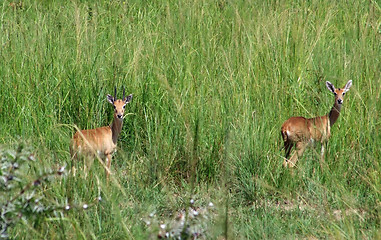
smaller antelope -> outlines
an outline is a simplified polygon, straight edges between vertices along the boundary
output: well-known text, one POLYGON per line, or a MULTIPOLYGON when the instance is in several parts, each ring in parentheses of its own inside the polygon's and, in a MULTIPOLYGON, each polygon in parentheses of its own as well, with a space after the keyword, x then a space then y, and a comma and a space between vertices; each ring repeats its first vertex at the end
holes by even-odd
POLYGON ((327 88, 335 95, 335 102, 330 112, 326 115, 307 119, 303 117, 292 117, 284 122, 281 128, 281 134, 284 142, 285 154, 285 159, 283 166, 294 167, 299 157, 301 157, 309 143, 320 142, 321 144, 321 163, 324 162, 324 145, 326 145, 331 134, 330 129, 339 117, 345 93, 349 90, 352 85, 352 80, 349 80, 346 84, 343 89, 335 89, 334 85, 327 81, 326 84, 327 88), (295 144, 296 150, 289 160, 288 158, 292 148, 295 144))
MULTIPOLYGON (((123 120, 125 108, 126 104, 132 100, 132 94, 126 97, 125 96, 125 91, 123 88, 123 99, 116 99, 116 87, 114 97, 108 94, 107 99, 114 107, 114 120, 110 126, 101 127, 94 129, 77 131, 74 135, 72 139, 70 151, 73 159, 77 157, 77 154, 79 154, 89 158, 93 157, 97 155, 102 159, 106 159, 106 163, 107 167, 106 172, 107 180, 109 176, 112 156, 115 151, 117 144, 118 137, 122 129, 123 120)), ((92 159, 88 165, 89 169, 92 163, 92 159)), ((84 166, 86 172, 86 162, 84 166)))

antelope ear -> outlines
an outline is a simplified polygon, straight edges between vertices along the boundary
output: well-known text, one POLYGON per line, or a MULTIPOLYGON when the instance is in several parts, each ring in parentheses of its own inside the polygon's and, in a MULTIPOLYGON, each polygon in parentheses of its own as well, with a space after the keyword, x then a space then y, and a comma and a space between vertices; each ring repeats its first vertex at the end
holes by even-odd
POLYGON ((326 81, 326 85, 328 89, 329 90, 333 93, 335 93, 335 88, 333 84, 328 81, 326 81))
POLYGON ((344 91, 347 92, 350 88, 352 85, 352 80, 349 80, 346 84, 344 88, 344 91))
POLYGON ((107 94, 107 99, 109 103, 114 104, 114 97, 109 94, 107 94))
POLYGON ((126 104, 128 103, 132 100, 133 94, 131 94, 127 96, 124 100, 126 104))

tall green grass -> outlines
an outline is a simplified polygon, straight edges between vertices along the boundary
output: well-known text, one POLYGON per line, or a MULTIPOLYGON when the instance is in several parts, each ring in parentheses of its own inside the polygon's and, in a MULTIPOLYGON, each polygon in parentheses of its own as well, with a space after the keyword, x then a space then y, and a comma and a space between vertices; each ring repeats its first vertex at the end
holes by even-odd
POLYGON ((10 145, 23 138, 31 143, 42 167, 72 164, 68 147, 75 125, 83 129, 108 125, 112 120, 112 108, 104 98, 117 86, 119 98, 124 85, 128 94, 133 93, 135 98, 128 106, 128 112, 112 163, 113 179, 108 186, 100 164, 93 164, 92 174, 86 178, 82 173, 75 177, 70 175, 46 189, 48 197, 62 201, 89 202, 100 191, 104 200, 97 207, 84 212, 68 212, 54 218, 44 218, 37 227, 25 222, 16 226, 13 232, 17 238, 24 238, 143 239, 151 235, 140 220, 154 211, 164 216, 186 207, 191 197, 203 202, 214 201, 218 213, 208 237, 217 238, 220 234, 233 239, 258 238, 373 238, 380 234, 380 179, 381 139, 380 130, 381 8, 376 1, 142 1, 26 1, 22 2, 21 10, 10 7, 10 1, 1 2, 0 14, 0 144, 10 145), (309 148, 293 170, 282 168, 283 155, 279 127, 288 117, 299 115, 310 117, 327 114, 335 99, 325 86, 326 80, 341 88, 349 79, 353 79, 353 86, 346 96, 341 116, 333 128, 327 151, 326 167, 320 169, 318 148, 309 148))

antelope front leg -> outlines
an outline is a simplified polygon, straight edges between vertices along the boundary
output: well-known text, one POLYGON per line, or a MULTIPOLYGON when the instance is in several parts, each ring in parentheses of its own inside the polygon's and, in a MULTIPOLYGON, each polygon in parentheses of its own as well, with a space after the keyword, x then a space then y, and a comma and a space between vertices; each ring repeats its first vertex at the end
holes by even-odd
POLYGON ((323 142, 321 145, 321 162, 324 162, 324 155, 325 147, 323 142))
POLYGON ((111 170, 110 171, 111 164, 112 156, 111 154, 107 154, 106 157, 106 167, 107 165, 106 172, 106 176, 108 182, 109 179, 110 172, 111 170))
POLYGON ((327 146, 327 142, 322 142, 321 145, 321 153, 320 164, 322 168, 323 166, 325 155, 325 149, 327 146))
POLYGON ((71 164, 72 166, 71 170, 74 177, 76 176, 76 171, 75 164, 78 160, 78 157, 77 152, 75 152, 71 149, 70 149, 72 157, 71 160, 71 164), (73 151, 73 153, 71 152, 73 151))

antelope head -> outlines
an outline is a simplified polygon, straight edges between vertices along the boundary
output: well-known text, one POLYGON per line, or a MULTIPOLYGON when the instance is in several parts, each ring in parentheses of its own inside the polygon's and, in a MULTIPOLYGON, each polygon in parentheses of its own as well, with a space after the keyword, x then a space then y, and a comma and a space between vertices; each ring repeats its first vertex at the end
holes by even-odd
POLYGON ((335 105, 341 107, 341 106, 343 102, 345 93, 349 90, 352 85, 352 80, 349 80, 344 87, 344 88, 341 89, 341 88, 336 89, 333 84, 328 81, 326 83, 327 88, 335 95, 335 105))
POLYGON ((116 96, 116 88, 115 86, 114 97, 109 94, 107 95, 107 99, 114 107, 114 117, 115 119, 119 119, 121 121, 123 120, 125 108, 126 104, 130 102, 132 99, 132 94, 131 94, 126 97, 125 96, 125 90, 123 87, 123 98, 121 99, 117 99, 116 96))

